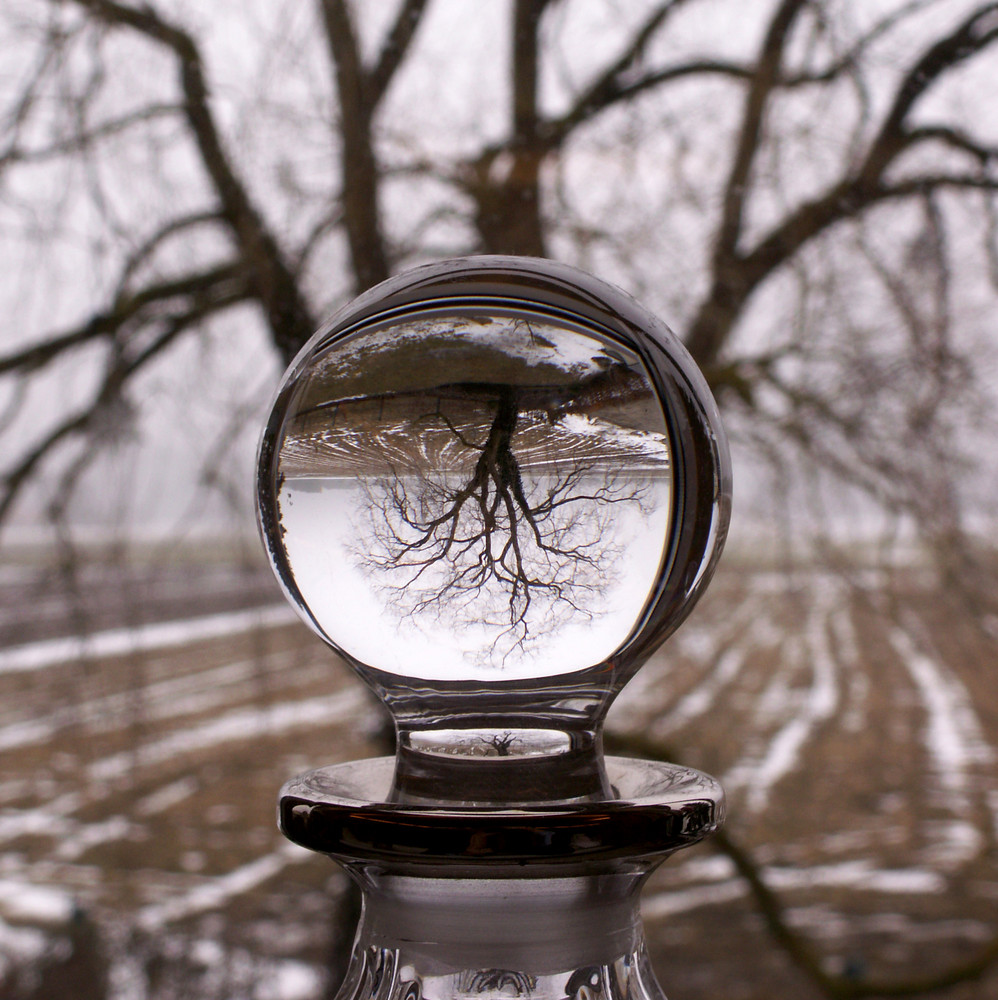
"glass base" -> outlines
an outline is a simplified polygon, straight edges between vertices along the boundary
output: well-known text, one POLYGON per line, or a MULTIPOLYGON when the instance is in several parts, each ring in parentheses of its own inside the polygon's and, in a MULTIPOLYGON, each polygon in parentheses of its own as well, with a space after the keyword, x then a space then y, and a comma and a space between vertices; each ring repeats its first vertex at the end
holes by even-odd
POLYGON ((402 950, 371 946, 356 952, 345 980, 337 996, 337 1000, 476 1000, 510 1000, 516 998, 535 1000, 667 1000, 654 975, 643 945, 639 949, 608 964, 586 965, 545 975, 504 968, 468 968, 435 974, 424 973, 402 950))
POLYGON ((363 893, 363 911, 347 975, 337 1000, 657 1000, 665 1000, 647 959, 637 901, 645 879, 668 854, 703 838, 717 828, 723 817, 723 794, 715 780, 699 772, 669 764, 610 757, 604 762, 609 795, 599 800, 530 801, 500 805, 466 803, 426 804, 391 799, 398 786, 395 758, 379 758, 319 769, 293 780, 282 789, 278 813, 283 833, 297 844, 328 854, 343 864, 363 893))
POLYGON ((541 1000, 665 1000, 647 959, 636 901, 645 875, 632 872, 563 878, 435 879, 391 876, 374 869, 355 873, 364 890, 364 910, 349 969, 337 1000, 477 1000, 481 998, 537 998, 541 1000))
POLYGON ((385 757, 334 765, 304 774, 285 785, 279 798, 279 821, 282 832, 295 843, 348 863, 378 862, 415 869, 442 865, 453 876, 465 868, 552 866, 560 868, 613 861, 663 857, 710 834, 723 822, 724 802, 721 786, 707 774, 672 764, 611 757, 604 762, 611 796, 598 801, 558 800, 520 802, 502 805, 468 803, 428 804, 394 801, 396 760, 385 757))

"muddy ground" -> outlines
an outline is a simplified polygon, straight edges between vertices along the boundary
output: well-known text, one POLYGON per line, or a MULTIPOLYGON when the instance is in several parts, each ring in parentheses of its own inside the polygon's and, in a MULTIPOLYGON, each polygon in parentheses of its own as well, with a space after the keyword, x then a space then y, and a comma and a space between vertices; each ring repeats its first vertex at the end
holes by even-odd
MULTIPOLYGON (((0 996, 7 998, 302 1000, 325 995, 328 968, 341 943, 344 878, 332 863, 285 844, 275 829, 274 802, 283 781, 312 766, 382 753, 382 718, 352 674, 292 617, 265 567, 230 553, 161 551, 141 560, 91 560, 64 569, 36 558, 9 561, 0 573, 0 996)), ((924 570, 759 569, 732 558, 691 620, 633 681, 611 713, 610 730, 666 741, 682 759, 719 777, 727 790, 730 835, 749 849, 793 928, 812 945, 829 973, 894 981, 934 975, 972 958, 998 934, 998 623, 951 596, 924 570)), ((672 859, 654 876, 643 897, 646 927, 656 971, 671 1000, 821 997, 768 933, 748 888, 725 855, 705 844, 672 859)), ((998 998, 998 965, 983 977, 930 995, 965 1000, 998 998)))

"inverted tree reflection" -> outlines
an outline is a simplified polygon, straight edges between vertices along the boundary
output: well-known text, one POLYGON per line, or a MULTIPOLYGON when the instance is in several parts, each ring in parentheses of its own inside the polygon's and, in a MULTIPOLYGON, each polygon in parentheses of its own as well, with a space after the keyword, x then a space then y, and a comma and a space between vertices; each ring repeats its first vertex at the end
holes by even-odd
POLYGON ((536 391, 501 385, 478 384, 463 390, 476 398, 478 415, 491 412, 491 423, 458 418, 441 405, 418 418, 421 446, 436 459, 423 467, 393 466, 387 475, 366 482, 366 531, 361 530, 362 565, 377 576, 380 587, 400 616, 413 620, 429 618, 450 627, 484 627, 492 637, 488 655, 504 657, 527 646, 533 638, 562 624, 592 619, 603 612, 606 590, 615 582, 621 549, 616 508, 622 505, 646 514, 647 488, 599 453, 599 436, 581 453, 554 447, 567 438, 552 407, 533 406, 536 391))

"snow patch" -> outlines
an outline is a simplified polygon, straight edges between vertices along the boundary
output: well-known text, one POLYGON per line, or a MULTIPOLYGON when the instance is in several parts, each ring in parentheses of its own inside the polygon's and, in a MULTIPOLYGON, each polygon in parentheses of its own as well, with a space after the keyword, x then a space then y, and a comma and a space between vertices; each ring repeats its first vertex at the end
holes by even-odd
POLYGON ((994 755, 984 739, 981 724, 973 709, 967 689, 939 663, 917 647, 907 632, 897 627, 888 633, 888 640, 894 648, 918 690, 927 719, 925 731, 925 745, 931 757, 930 765, 942 789, 949 794, 948 800, 956 812, 965 812, 969 805, 966 798, 971 786, 969 771, 973 765, 991 763, 994 755))
POLYGON ((157 930, 170 923, 222 907, 232 898, 244 894, 274 877, 290 864, 304 860, 313 856, 308 850, 289 844, 277 851, 259 858, 224 875, 213 879, 165 902, 150 905, 139 911, 136 919, 140 927, 150 931, 157 930))
POLYGON ((144 817, 152 816, 164 812, 193 795, 198 789, 198 781, 192 777, 185 777, 166 785, 138 801, 135 808, 137 814, 144 817))
MULTIPOLYGON (((766 885, 777 891, 804 890, 814 888, 844 888, 889 894, 918 895, 946 892, 946 881, 939 873, 922 869, 875 869, 869 862, 860 860, 805 868, 765 867, 761 873, 766 885)), ((749 894, 747 884, 737 877, 677 891, 664 891, 645 898, 641 906, 642 917, 647 920, 654 920, 706 906, 730 902, 749 894)), ((715 872, 702 874, 722 874, 725 868, 719 865, 715 872)))
POLYGON ((71 918, 75 909, 75 901, 64 891, 50 887, 4 879, 0 883, 0 916, 5 920, 51 926, 60 926, 66 924, 71 918))
POLYGON ((132 823, 125 816, 117 815, 96 823, 82 824, 75 828, 71 836, 62 839, 56 850, 55 856, 63 860, 75 860, 91 848, 102 844, 125 839, 133 829, 132 823))
POLYGON ((644 431, 624 427, 584 415, 572 413, 562 416, 557 422, 563 429, 576 436, 594 436, 605 442, 612 443, 623 450, 640 454, 655 461, 656 465, 664 465, 670 462, 671 453, 667 436, 663 433, 644 431))
POLYGON ((43 931, 30 927, 12 927, 0 918, 0 982, 4 981, 6 969, 11 965, 22 965, 38 961, 45 953, 48 941, 47 935, 43 931))
POLYGON ((73 636, 41 641, 0 650, 0 673, 29 672, 83 659, 97 659, 156 649, 173 648, 197 642, 248 632, 258 628, 269 628, 287 624, 298 620, 291 608, 283 605, 215 615, 199 618, 157 623, 131 628, 112 629, 86 636, 73 636))
POLYGON ((721 691, 736 678, 746 658, 746 648, 742 646, 728 648, 718 659, 714 669, 705 681, 686 694, 665 716, 659 724, 663 731, 669 732, 680 728, 692 720, 707 713, 721 691))
POLYGON ((944 870, 953 870, 977 857, 984 846, 984 836, 973 823, 960 817, 946 822, 926 823, 926 832, 933 839, 933 843, 923 852, 924 859, 929 863, 944 870))
POLYGON ((730 788, 748 788, 747 806, 752 812, 760 812, 765 808, 772 790, 779 781, 798 767, 803 750, 823 723, 832 718, 838 709, 840 699, 836 659, 829 643, 827 624, 844 596, 836 588, 824 588, 826 592, 818 594, 808 616, 804 633, 805 645, 796 644, 787 651, 791 671, 803 661, 810 664, 812 675, 811 687, 805 693, 787 689, 786 674, 776 676, 758 705, 757 716, 790 717, 769 743, 761 758, 752 756, 737 763, 721 783, 730 788))
POLYGON ((153 766, 175 757, 189 754, 228 742, 243 740, 252 734, 274 734, 290 730, 326 725, 343 720, 365 708, 368 703, 365 690, 352 689, 332 695, 281 703, 265 708, 254 707, 235 711, 200 725, 181 730, 134 750, 124 751, 92 763, 87 769, 88 780, 100 783, 122 777, 138 766, 153 766))
POLYGON ((309 1000, 320 995, 324 984, 324 978, 316 969, 302 962, 293 960, 286 960, 275 964, 271 972, 259 985, 254 995, 255 1000, 309 1000))

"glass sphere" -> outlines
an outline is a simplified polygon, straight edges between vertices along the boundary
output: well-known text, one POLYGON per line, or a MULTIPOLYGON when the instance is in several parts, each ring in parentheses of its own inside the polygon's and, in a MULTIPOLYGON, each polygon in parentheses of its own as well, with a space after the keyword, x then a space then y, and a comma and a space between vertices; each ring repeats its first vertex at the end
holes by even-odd
POLYGON ((441 729, 464 715, 490 721, 496 754, 513 715, 535 730, 535 752, 547 752, 541 732, 548 719, 555 743, 567 720, 594 721, 638 665, 686 616, 710 575, 726 534, 730 491, 729 457, 712 398, 688 354, 667 328, 620 291, 576 270, 547 261, 477 256, 418 268, 375 287, 338 313, 301 351, 280 386, 260 448, 258 494, 261 527, 277 577, 306 622, 376 688, 399 717, 441 729))

